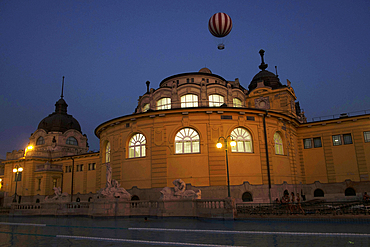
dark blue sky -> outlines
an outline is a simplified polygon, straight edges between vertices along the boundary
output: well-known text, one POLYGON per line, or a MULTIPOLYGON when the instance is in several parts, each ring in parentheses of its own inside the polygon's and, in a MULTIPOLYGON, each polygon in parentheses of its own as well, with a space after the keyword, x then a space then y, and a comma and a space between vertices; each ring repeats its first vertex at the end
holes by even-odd
POLYGON ((275 72, 274 66, 278 66, 279 78, 284 85, 289 78, 309 121, 314 117, 370 109, 369 83, 370 73, 370 0, 298 1, 153 1, 97 1, 1 0, 0 5, 0 158, 5 159, 6 152, 25 148, 31 133, 35 131, 40 121, 54 110, 54 104, 60 97, 62 76, 66 76, 64 98, 69 106, 67 111, 79 121, 83 132, 89 139, 90 149, 99 151, 99 141, 94 134, 94 130, 99 124, 116 117, 131 114, 136 109, 138 97, 146 92, 145 81, 150 80, 152 88, 157 88, 161 80, 174 74, 197 71, 206 65, 212 72, 230 80, 239 79, 242 85, 247 88, 252 78, 259 70, 260 58, 258 52, 262 47, 265 51, 265 62, 269 65, 268 70, 275 72), (215 12, 225 12, 232 18, 233 28, 226 40, 226 49, 222 51, 217 50, 217 40, 208 31, 208 20, 215 12))

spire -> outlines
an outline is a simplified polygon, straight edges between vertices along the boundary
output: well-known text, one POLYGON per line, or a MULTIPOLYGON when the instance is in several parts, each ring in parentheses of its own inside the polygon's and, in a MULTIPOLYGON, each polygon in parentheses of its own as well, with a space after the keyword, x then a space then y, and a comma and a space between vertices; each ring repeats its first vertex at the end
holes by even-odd
POLYGON ((259 52, 259 53, 261 57, 261 65, 259 65, 259 67, 262 71, 267 70, 265 69, 269 66, 268 65, 264 63, 264 54, 265 52, 262 48, 259 52))
POLYGON ((62 80, 62 88, 61 95, 61 99, 63 99, 64 95, 63 97, 64 85, 64 78, 65 78, 63 75, 62 80))

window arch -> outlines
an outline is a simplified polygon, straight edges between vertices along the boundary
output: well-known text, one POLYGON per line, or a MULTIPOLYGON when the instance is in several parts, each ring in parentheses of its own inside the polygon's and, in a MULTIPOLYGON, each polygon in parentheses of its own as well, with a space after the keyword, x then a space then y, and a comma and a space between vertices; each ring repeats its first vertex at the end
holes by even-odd
POLYGON ((252 202, 253 200, 252 194, 249 192, 245 192, 244 194, 243 192, 242 198, 243 202, 252 202))
POLYGON ((237 98, 233 98, 233 107, 244 107, 242 105, 242 101, 241 100, 237 98))
POLYGON ((43 137, 41 136, 37 139, 36 144, 37 145, 41 145, 45 144, 45 141, 43 137))
POLYGON ((350 187, 346 189, 345 192, 345 196, 356 196, 356 193, 354 189, 350 187))
POLYGON ((162 98, 158 100, 157 103, 157 110, 160 110, 171 109, 171 98, 162 98))
POLYGON ((283 141, 280 134, 281 133, 275 132, 274 137, 275 150, 275 154, 280 155, 284 155, 283 146, 283 141))
POLYGON ((147 112, 150 108, 150 107, 149 103, 145 104, 144 104, 142 108, 142 112, 147 112))
POLYGON ((68 145, 73 145, 78 146, 78 142, 77 142, 76 138, 75 138, 71 136, 67 138, 66 143, 68 145))
POLYGON ((316 189, 314 192, 314 197, 324 197, 324 193, 323 190, 319 189, 316 189))
POLYGON ((186 94, 181 97, 181 108, 196 107, 198 107, 198 96, 193 94, 186 94))
POLYGON ((111 149, 110 142, 108 142, 106 143, 105 152, 105 163, 110 163, 111 151, 111 149))
POLYGON ((252 141, 251 135, 250 134, 246 129, 238 127, 239 128, 235 128, 231 133, 231 135, 232 139, 236 141, 236 146, 232 147, 231 146, 231 151, 234 152, 249 152, 249 153, 253 152, 252 141))
POLYGON ((211 94, 213 95, 209 95, 209 107, 220 107, 224 102, 224 97, 221 95, 215 94, 211 94))
POLYGON ((146 156, 146 139, 144 135, 139 133, 137 134, 136 134, 130 139, 129 144, 129 158, 133 158, 144 157, 146 156))
POLYGON ((200 140, 198 132, 191 128, 186 128, 182 129, 176 134, 175 139, 176 153, 178 154, 191 153, 199 153, 200 151, 200 140))

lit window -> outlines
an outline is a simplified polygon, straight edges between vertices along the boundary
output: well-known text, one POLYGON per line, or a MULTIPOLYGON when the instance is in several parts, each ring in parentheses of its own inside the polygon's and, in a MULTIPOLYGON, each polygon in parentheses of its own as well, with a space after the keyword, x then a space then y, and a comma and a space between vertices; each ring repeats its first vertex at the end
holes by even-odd
POLYGON ((171 98, 162 98, 158 100, 157 103, 157 110, 160 110, 171 109, 171 98))
POLYGON ((105 162, 108 163, 110 162, 111 150, 110 142, 107 142, 105 150, 105 162))
POLYGON ((370 131, 365 131, 364 134, 364 141, 366 142, 370 142, 370 131))
POLYGON ((53 179, 53 188, 56 187, 57 187, 57 179, 53 179))
POLYGON ((242 107, 242 101, 241 100, 237 98, 233 98, 233 107, 242 107))
POLYGON ((41 145, 45 144, 45 141, 43 137, 41 135, 37 140, 36 145, 41 145))
POLYGON ((312 147, 312 140, 309 138, 305 139, 303 139, 304 144, 304 148, 307 149, 313 148, 312 147))
POLYGON ((175 139, 176 151, 177 154, 192 153, 199 153, 200 151, 200 141, 199 134, 194 129, 188 128, 184 128, 179 131, 176 135, 175 139))
POLYGON ((96 168, 96 163, 89 163, 88 168, 88 170, 95 170, 96 168))
POLYGON ((198 96, 193 94, 188 94, 181 97, 181 108, 196 107, 198 107, 198 96))
POLYGON ((333 141, 333 145, 335 146, 340 145, 342 145, 341 136, 339 135, 333 135, 332 137, 333 141))
POLYGON ((73 137, 71 136, 67 138, 66 143, 68 145, 73 145, 77 146, 78 144, 77 140, 73 137))
POLYGON ((129 144, 129 158, 133 158, 144 157, 146 156, 146 151, 145 147, 146 141, 145 136, 142 134, 136 134, 130 139, 129 144))
POLYGON ((224 102, 224 97, 220 95, 216 94, 212 94, 214 95, 209 95, 209 106, 212 107, 217 107, 221 106, 224 102))
POLYGON ((231 133, 231 135, 234 141, 236 141, 236 146, 232 147, 231 148, 232 152, 247 152, 251 153, 253 151, 252 148, 252 141, 250 133, 247 130, 243 128, 235 128, 231 133))
POLYGON ((348 144, 352 144, 352 139, 351 134, 343 134, 343 141, 345 145, 348 144))
POLYGON ((142 112, 145 112, 149 110, 150 108, 149 104, 145 104, 142 108, 142 112))
POLYGON ((275 153, 279 155, 283 155, 284 154, 283 149, 283 142, 281 137, 279 133, 277 131, 274 135, 275 151, 275 153))

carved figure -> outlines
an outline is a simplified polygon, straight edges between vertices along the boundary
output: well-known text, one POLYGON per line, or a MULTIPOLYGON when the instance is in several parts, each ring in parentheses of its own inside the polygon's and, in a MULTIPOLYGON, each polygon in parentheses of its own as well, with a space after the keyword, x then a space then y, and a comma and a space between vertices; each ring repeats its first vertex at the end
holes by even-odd
POLYGON ((100 198, 105 198, 109 199, 118 198, 129 200, 131 199, 131 194, 130 194, 123 188, 119 186, 121 186, 119 182, 117 180, 113 179, 112 178, 112 169, 110 163, 105 164, 107 168, 106 175, 107 182, 106 183, 106 187, 102 189, 97 192, 97 197, 100 198))
POLYGON ((175 186, 174 188, 166 187, 162 189, 160 199, 164 200, 168 200, 187 199, 201 199, 201 191, 199 190, 195 191, 191 190, 186 190, 186 186, 185 182, 181 179, 177 179, 172 182, 175 186))
POLYGON ((109 187, 110 183, 111 185, 112 175, 112 169, 110 163, 105 163, 106 167, 106 178, 107 182, 106 183, 106 187, 109 187))
POLYGON ((64 193, 61 192, 61 188, 59 187, 55 187, 53 188, 54 192, 54 195, 48 196, 45 197, 45 201, 60 200, 67 199, 68 193, 64 192, 64 193))

